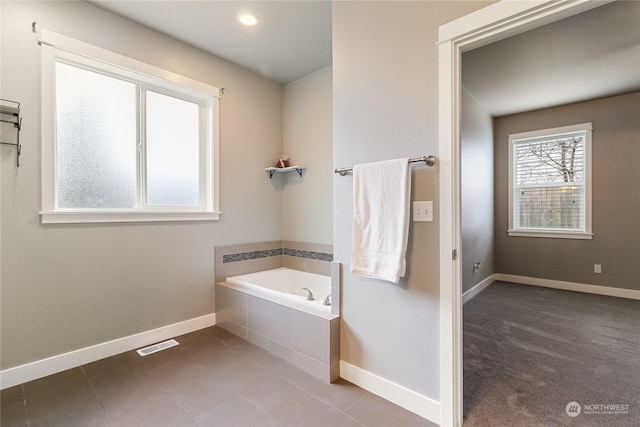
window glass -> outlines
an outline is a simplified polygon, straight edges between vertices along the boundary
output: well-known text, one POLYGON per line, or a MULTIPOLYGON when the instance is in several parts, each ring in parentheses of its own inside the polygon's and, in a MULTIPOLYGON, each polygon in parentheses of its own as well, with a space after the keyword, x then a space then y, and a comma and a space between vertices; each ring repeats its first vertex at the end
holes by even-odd
POLYGON ((136 204, 136 139, 137 135, 136 114, 136 84, 63 63, 56 62, 56 197, 58 208, 113 209, 133 208, 136 204))
POLYGON ((199 108, 198 104, 151 91, 146 91, 146 144, 147 204, 154 206, 196 206, 200 205, 199 188, 200 167, 199 162, 199 129, 198 122, 199 108))
POLYGON ((563 229, 577 231, 584 231, 585 200, 584 195, 584 152, 585 132, 557 137, 553 136, 534 140, 515 141, 513 150, 515 167, 514 222, 515 228, 563 229))

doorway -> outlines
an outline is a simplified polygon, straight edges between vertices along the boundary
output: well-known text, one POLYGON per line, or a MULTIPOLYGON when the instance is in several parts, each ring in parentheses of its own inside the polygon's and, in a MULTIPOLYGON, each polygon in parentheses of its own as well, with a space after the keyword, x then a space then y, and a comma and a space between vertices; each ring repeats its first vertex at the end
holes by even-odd
POLYGON ((499 2, 484 9, 441 26, 439 36, 439 160, 440 172, 439 186, 440 202, 440 334, 440 392, 441 426, 462 426, 462 318, 461 265, 458 253, 461 247, 460 206, 461 187, 460 182, 460 152, 461 62, 462 52, 476 48, 585 11, 604 4, 586 1, 568 2, 545 1, 533 4, 528 2, 499 2))

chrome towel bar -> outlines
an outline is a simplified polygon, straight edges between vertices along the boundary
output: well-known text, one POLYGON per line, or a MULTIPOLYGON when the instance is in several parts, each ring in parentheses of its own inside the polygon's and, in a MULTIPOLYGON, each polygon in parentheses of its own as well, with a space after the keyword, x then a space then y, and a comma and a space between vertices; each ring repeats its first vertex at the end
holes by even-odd
MULTIPOLYGON (((409 159, 409 163, 424 163, 428 166, 433 166, 436 162, 436 157, 432 155, 428 155, 430 156, 425 156, 414 158, 409 159)), ((336 168, 333 173, 337 173, 343 176, 354 169, 350 167, 348 168, 336 168)))

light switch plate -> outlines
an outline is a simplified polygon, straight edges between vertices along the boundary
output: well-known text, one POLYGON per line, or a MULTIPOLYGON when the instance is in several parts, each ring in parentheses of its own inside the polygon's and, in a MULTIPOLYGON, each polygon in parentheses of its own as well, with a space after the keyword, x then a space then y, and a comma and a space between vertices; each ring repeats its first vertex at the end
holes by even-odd
POLYGON ((420 221, 433 221, 433 201, 413 201, 413 222, 420 221))

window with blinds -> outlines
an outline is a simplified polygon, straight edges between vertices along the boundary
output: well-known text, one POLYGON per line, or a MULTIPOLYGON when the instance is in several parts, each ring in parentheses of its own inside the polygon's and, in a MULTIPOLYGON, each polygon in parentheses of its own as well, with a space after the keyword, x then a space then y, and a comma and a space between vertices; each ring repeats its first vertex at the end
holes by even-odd
POLYGON ((571 238, 591 238, 591 188, 590 169, 591 123, 510 135, 509 139, 510 215, 509 235, 516 236, 571 238))

